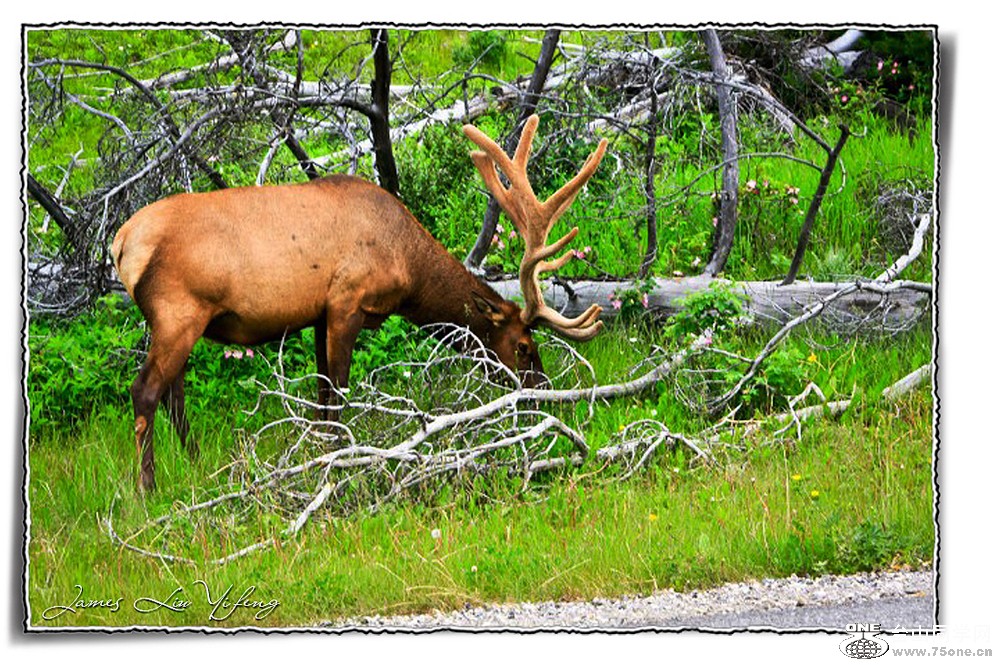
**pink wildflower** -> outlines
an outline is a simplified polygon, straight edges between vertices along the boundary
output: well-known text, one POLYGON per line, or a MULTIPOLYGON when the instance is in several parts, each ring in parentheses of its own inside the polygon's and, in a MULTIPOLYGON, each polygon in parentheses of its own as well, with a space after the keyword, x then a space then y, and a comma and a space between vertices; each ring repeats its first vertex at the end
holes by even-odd
POLYGON ((643 294, 641 300, 642 305, 645 309, 649 307, 649 299, 648 294, 643 294))
POLYGON ((243 355, 242 351, 237 350, 232 352, 232 357, 237 360, 238 360, 242 359, 243 355))
POLYGON ((256 353, 252 350, 254 349, 247 348, 245 354, 246 352, 246 357, 252 359, 256 353))
POLYGON ((618 299, 613 299, 611 303, 613 308, 617 310, 621 308, 622 304, 622 301, 618 299))

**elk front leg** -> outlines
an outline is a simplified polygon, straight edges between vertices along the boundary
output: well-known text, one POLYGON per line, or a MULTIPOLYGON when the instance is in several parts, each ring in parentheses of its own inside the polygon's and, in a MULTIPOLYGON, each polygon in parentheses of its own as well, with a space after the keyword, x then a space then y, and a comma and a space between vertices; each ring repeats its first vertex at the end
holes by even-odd
MULTIPOLYGON (((348 387, 352 355, 355 343, 364 323, 364 315, 360 308, 329 308, 326 322, 326 355, 328 363, 327 376, 334 390, 341 390, 348 387)), ((329 420, 339 420, 342 402, 338 394, 332 393, 330 401, 329 420)))
POLYGON ((329 379, 329 369, 327 353, 327 330, 325 318, 314 325, 315 338, 315 351, 317 370, 318 407, 315 416, 317 420, 328 419, 331 412, 327 407, 330 402, 332 394, 332 385, 329 379))

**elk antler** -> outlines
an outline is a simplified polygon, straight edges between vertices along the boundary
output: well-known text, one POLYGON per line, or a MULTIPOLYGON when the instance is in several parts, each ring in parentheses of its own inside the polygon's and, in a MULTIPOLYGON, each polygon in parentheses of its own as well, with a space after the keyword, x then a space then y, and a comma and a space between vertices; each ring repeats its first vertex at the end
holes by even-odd
POLYGON ((592 305, 580 316, 569 320, 544 302, 539 281, 539 274, 559 269, 575 255, 572 249, 553 261, 549 259, 564 249, 579 234, 576 226, 560 239, 547 245, 548 236, 555 223, 573 201, 583 186, 595 172, 606 150, 607 141, 603 138, 597 148, 587 159, 579 173, 545 201, 539 202, 527 177, 527 164, 539 118, 533 114, 526 122, 512 160, 498 144, 472 125, 463 126, 465 135, 485 152, 473 151, 470 156, 488 187, 524 239, 527 246, 519 268, 519 282, 526 303, 521 315, 524 324, 539 322, 568 338, 583 341, 591 339, 599 333, 604 324, 598 318, 602 310, 597 304, 592 305), (511 187, 505 187, 498 176, 497 168, 508 178, 511 187))

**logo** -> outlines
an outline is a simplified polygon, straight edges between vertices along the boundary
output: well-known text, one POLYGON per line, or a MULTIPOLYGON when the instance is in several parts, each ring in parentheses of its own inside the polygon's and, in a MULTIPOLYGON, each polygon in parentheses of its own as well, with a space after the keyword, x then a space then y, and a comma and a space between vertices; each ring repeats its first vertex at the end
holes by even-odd
POLYGON ((853 634, 841 642, 839 646, 841 652, 846 656, 857 659, 873 659, 884 655, 889 649, 888 643, 876 635, 881 632, 880 624, 847 624, 846 631, 853 634))

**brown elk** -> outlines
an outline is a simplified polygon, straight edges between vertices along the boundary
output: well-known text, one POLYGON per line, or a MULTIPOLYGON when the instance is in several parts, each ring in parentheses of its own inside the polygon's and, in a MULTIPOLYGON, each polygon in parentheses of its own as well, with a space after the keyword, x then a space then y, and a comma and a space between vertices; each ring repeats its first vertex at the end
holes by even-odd
POLYGON ((589 340, 601 330, 598 305, 574 319, 566 319, 543 302, 538 275, 561 267, 572 257, 572 250, 553 260, 577 236, 577 227, 552 244, 546 244, 550 230, 597 168, 607 146, 603 140, 578 174, 543 203, 536 198, 527 177, 527 163, 538 120, 534 115, 526 123, 513 159, 483 133, 469 125, 463 130, 483 151, 470 153, 485 182, 525 240, 526 250, 518 274, 525 301, 523 310, 476 278, 419 224, 397 198, 377 186, 355 177, 337 175, 299 184, 228 189, 171 196, 141 209, 120 228, 111 247, 119 277, 147 320, 151 339, 147 358, 131 388, 140 490, 154 488, 153 419, 159 402, 164 404, 182 443, 192 455, 197 453, 184 412, 183 373, 192 347, 201 336, 225 343, 251 345, 274 340, 309 326, 315 327, 317 371, 329 381, 320 381, 319 402, 322 407, 335 400, 333 387, 347 387, 353 347, 361 328, 377 328, 390 314, 399 314, 417 324, 450 323, 466 327, 530 388, 539 385, 545 374, 530 331, 541 324, 572 340, 589 340), (510 180, 509 188, 500 183, 497 168, 510 180))

